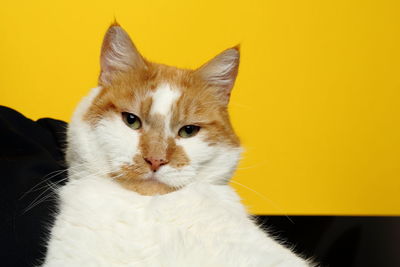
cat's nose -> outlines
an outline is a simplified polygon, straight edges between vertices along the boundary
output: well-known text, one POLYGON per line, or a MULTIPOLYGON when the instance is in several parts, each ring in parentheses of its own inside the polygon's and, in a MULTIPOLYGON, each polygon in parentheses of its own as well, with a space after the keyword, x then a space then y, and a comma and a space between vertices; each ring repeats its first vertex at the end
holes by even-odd
POLYGON ((163 165, 167 164, 169 162, 166 159, 150 157, 144 158, 144 160, 150 165, 150 169, 154 172, 155 172, 163 165))

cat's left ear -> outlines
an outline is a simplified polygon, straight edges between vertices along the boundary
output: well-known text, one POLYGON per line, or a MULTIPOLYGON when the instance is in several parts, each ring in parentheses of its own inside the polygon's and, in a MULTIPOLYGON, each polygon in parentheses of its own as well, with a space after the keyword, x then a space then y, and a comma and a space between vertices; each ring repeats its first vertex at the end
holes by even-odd
POLYGON ((240 49, 239 45, 232 48, 228 49, 224 51, 208 62, 195 71, 195 74, 200 76, 208 85, 214 89, 222 101, 223 101, 227 104, 229 102, 230 94, 235 82, 237 76, 240 58, 240 49))

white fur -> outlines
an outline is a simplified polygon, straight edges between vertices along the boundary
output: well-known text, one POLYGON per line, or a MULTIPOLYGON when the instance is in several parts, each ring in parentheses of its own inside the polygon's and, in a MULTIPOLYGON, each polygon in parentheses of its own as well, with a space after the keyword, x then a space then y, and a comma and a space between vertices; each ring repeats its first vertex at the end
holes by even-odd
POLYGON ((180 91, 176 89, 172 89, 170 85, 166 83, 164 83, 156 89, 152 96, 152 104, 150 114, 156 114, 161 115, 165 118, 164 123, 165 134, 168 136, 174 136, 175 133, 169 128, 170 123, 172 114, 172 108, 173 106, 181 95, 180 91))
MULTIPOLYGON (((101 118, 97 126, 90 126, 82 118, 88 108, 100 89, 96 88, 79 105, 68 130, 67 160, 70 167, 68 183, 60 189, 60 210, 52 229, 44 266, 172 266, 176 267, 225 266, 308 266, 307 262, 293 254, 290 250, 283 247, 258 228, 248 216, 237 195, 226 183, 235 169, 242 149, 221 145, 208 146, 203 131, 191 138, 176 139, 177 144, 183 147, 190 160, 189 165, 179 169, 172 168, 168 164, 160 168, 156 173, 156 178, 167 184, 182 188, 172 193, 159 196, 143 196, 123 188, 120 184, 112 180, 106 173, 114 171, 123 164, 132 163, 132 158, 138 151, 139 132, 128 128, 119 116, 101 118)), ((152 111, 166 116, 178 96, 166 85, 154 93, 152 111)))
POLYGON ((81 170, 80 165, 84 165, 86 169, 95 172, 99 170, 103 170, 108 173, 115 171, 122 165, 132 163, 133 156, 138 152, 139 133, 128 128, 122 121, 120 116, 116 115, 112 117, 102 118, 98 124, 97 127, 93 128, 83 121, 83 116, 101 89, 99 87, 92 90, 89 96, 83 99, 75 112, 69 127, 67 136, 68 142, 66 157, 68 165, 75 171, 81 170))
MULTIPOLYGON (((163 84, 157 88, 152 97, 152 104, 150 112, 152 114, 159 114, 165 116, 167 116, 171 114, 172 106, 174 104, 181 94, 180 91, 171 89, 170 85, 168 84, 163 84)), ((169 121, 168 119, 165 121, 169 121)))
POLYGON ((180 266, 201 266, 230 267, 241 266, 245 267, 258 266, 307 266, 305 262, 271 239, 254 225, 248 217, 235 192, 227 186, 212 185, 204 183, 193 183, 186 187, 170 194, 150 197, 142 196, 126 190, 106 177, 93 175, 74 179, 61 189, 61 211, 54 226, 45 265, 61 267, 66 266, 180 266))

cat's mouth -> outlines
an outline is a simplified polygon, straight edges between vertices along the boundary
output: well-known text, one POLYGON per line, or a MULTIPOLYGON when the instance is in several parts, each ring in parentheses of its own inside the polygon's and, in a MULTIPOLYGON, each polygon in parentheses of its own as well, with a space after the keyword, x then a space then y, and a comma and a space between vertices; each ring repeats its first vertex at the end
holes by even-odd
POLYGON ((133 172, 128 168, 122 168, 118 174, 114 175, 114 179, 120 183, 126 189, 134 191, 142 195, 150 196, 153 195, 159 195, 166 194, 171 192, 176 191, 176 189, 164 183, 158 178, 158 174, 155 172, 142 173, 140 176, 138 173, 133 172))

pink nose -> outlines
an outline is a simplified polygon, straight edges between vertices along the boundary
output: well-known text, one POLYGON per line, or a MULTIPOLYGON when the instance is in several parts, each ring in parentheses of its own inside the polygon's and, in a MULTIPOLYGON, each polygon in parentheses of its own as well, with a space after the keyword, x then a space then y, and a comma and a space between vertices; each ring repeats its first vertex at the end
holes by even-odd
POLYGON ((155 158, 151 157, 147 157, 149 158, 144 158, 145 161, 150 165, 150 169, 154 172, 156 172, 160 167, 160 166, 164 165, 168 163, 168 161, 164 159, 155 158))

